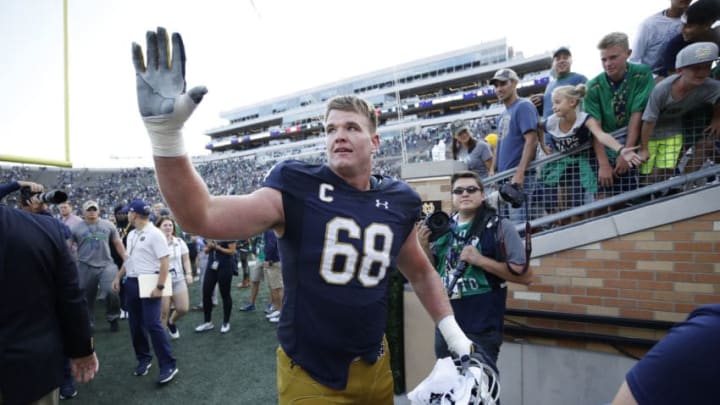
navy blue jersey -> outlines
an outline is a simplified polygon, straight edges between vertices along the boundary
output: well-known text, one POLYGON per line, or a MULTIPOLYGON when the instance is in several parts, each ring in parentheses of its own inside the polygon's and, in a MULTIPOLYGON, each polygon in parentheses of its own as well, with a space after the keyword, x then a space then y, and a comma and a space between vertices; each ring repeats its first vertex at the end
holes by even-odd
POLYGON ((281 191, 285 217, 285 232, 279 242, 284 288, 282 315, 278 330, 280 343, 286 353, 320 383, 336 389, 345 389, 350 361, 360 357, 373 364, 381 347, 387 316, 387 287, 389 270, 395 266, 398 253, 420 215, 421 199, 406 183, 387 177, 378 178, 371 190, 360 191, 351 186, 324 165, 312 165, 297 161, 287 161, 274 166, 263 185, 281 191))
POLYGON ((696 405, 704 405, 717 404, 720 396, 720 386, 717 382, 717 378, 720 373, 720 346, 717 341, 720 334, 720 304, 701 305, 692 311, 687 320, 674 326, 663 339, 654 346, 626 375, 626 381, 635 399, 639 405, 691 404, 696 405))

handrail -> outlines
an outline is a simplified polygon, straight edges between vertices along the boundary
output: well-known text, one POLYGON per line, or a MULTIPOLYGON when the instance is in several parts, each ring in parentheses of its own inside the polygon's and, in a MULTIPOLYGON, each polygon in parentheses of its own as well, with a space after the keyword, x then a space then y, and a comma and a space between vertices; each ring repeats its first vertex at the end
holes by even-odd
POLYGON ((519 309, 507 308, 504 315, 557 320, 564 321, 589 323, 638 328, 657 330, 668 330, 674 326, 675 322, 631 318, 627 318, 606 316, 568 313, 547 311, 519 309))
MULTIPOLYGON (((697 180, 715 175, 720 175, 720 165, 715 165, 687 174, 675 176, 667 180, 638 188, 586 204, 556 213, 533 219, 529 222, 533 228, 538 228, 575 216, 595 211, 666 190, 672 188, 684 185, 697 180)), ((544 165, 568 157, 591 148, 593 144, 588 144, 566 152, 556 153, 534 161, 528 166, 527 173, 544 165)), ((499 183, 510 178, 517 172, 514 168, 496 174, 484 179, 485 188, 489 190, 499 183)), ((628 131, 626 126, 610 133, 615 139, 624 137, 628 131)), ((520 232, 524 232, 524 224, 517 224, 516 229, 520 232)), ((531 175, 537 175, 534 171, 531 175)))

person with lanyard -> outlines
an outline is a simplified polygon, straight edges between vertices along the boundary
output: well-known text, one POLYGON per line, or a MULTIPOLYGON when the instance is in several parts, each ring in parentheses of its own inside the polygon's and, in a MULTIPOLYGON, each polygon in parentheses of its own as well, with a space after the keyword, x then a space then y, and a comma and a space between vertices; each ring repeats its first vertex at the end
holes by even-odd
MULTIPOLYGON (((583 108, 592 120, 595 120, 604 132, 611 133, 624 127, 627 127, 627 134, 616 139, 626 148, 631 150, 638 145, 643 113, 654 84, 653 76, 648 66, 626 62, 631 54, 627 35, 620 32, 613 32, 603 37, 597 47, 600 51, 600 58, 604 72, 596 76, 588 82, 583 108)), ((599 185, 597 199, 602 199, 617 194, 638 188, 638 170, 632 168, 629 161, 620 157, 621 150, 613 150, 602 144, 599 139, 593 137, 593 147, 595 152, 599 185)))
POLYGON ((149 220, 151 209, 150 205, 136 198, 128 207, 128 218, 135 228, 128 234, 127 241, 128 257, 112 284, 113 290, 118 292, 121 279, 127 274, 125 284, 127 305, 129 316, 129 324, 133 346, 138 362, 133 374, 139 376, 147 375, 151 366, 152 357, 147 335, 149 334, 153 348, 158 360, 160 370, 157 382, 163 384, 170 382, 178 372, 169 341, 160 320, 162 290, 167 282, 172 281, 168 278, 169 270, 169 250, 166 238, 149 220), (142 275, 153 275, 158 274, 157 284, 148 297, 141 297, 138 277, 142 275))
POLYGON ((118 270, 112 258, 108 241, 112 243, 122 259, 126 256, 124 247, 114 224, 107 220, 100 218, 99 207, 97 201, 89 200, 83 204, 84 219, 72 228, 72 239, 77 247, 77 261, 81 287, 86 293, 91 322, 94 327, 94 306, 98 293, 98 285, 100 289, 100 295, 105 300, 106 310, 106 318, 110 325, 110 329, 113 333, 118 331, 118 320, 120 316, 120 306, 119 295, 111 290, 111 284, 118 270))
POLYGON ((169 271, 172 284, 172 296, 163 296, 162 300, 161 315, 161 324, 167 325, 168 333, 172 339, 177 339, 181 336, 175 323, 189 311, 189 302, 188 285, 193 283, 192 270, 189 257, 189 250, 184 240, 176 236, 176 223, 170 216, 161 216, 156 222, 156 226, 162 231, 165 236, 170 249, 169 266, 169 271), (174 310, 170 313, 170 305, 172 300, 174 310))
MULTIPOLYGON (((433 235, 430 227, 423 222, 417 226, 417 236, 421 246, 441 277, 450 297, 452 308, 460 328, 491 361, 491 365, 496 368, 500 348, 503 338, 503 320, 506 307, 507 281, 529 285, 533 278, 533 270, 525 264, 527 260, 519 233, 508 219, 501 219, 485 200, 484 187, 478 173, 463 170, 452 175, 451 184, 453 206, 457 212, 453 216, 451 229, 441 235, 433 235)), ((442 333, 436 329, 435 338, 435 354, 438 359, 450 356, 449 347, 442 333)))
POLYGON ((216 285, 218 285, 223 305, 223 321, 221 326, 220 333, 227 333, 231 330, 229 321, 232 309, 231 284, 233 276, 237 270, 237 262, 236 257, 237 249, 237 245, 235 241, 222 241, 208 240, 205 247, 205 251, 208 255, 207 265, 203 277, 204 277, 202 290, 203 304, 204 322, 195 328, 195 332, 205 332, 214 329, 214 325, 211 320, 213 308, 212 297, 216 285))

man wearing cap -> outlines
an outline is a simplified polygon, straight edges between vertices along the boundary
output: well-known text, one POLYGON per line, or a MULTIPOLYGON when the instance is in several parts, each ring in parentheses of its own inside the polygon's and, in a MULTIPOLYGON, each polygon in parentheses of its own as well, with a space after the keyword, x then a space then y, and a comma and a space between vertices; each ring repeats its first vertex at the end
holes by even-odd
POLYGON ((572 61, 572 56, 568 47, 563 46, 554 51, 553 56, 553 66, 552 66, 554 78, 547 86, 543 95, 538 94, 534 95, 530 98, 535 105, 542 107, 542 119, 546 119, 553 114, 552 107, 552 92, 557 87, 565 85, 576 85, 582 83, 586 83, 587 79, 584 75, 577 73, 571 71, 572 61))
POLYGON ((632 63, 643 64, 652 67, 661 59, 662 53, 667 43, 681 31, 682 24, 681 17, 688 8, 691 0, 670 0, 670 7, 659 12, 653 14, 644 20, 639 27, 632 49, 632 54, 628 61, 632 63))
MULTIPOLYGON (((601 126, 603 131, 609 133, 627 127, 627 136, 616 139, 625 147, 634 149, 639 141, 642 116, 649 96, 654 86, 654 79, 647 65, 626 63, 631 53, 627 35, 620 32, 613 32, 605 36, 599 43, 600 57, 604 72, 587 82, 587 91, 583 106, 586 113, 601 126)), ((611 195, 636 189, 638 185, 637 171, 630 168, 625 159, 617 159, 618 152, 607 148, 594 137, 593 143, 597 164, 599 188, 597 198, 601 199, 611 195)))
POLYGON ((123 259, 126 255, 124 247, 115 227, 111 222, 99 217, 99 207, 96 201, 88 200, 83 205, 83 220, 71 229, 73 242, 77 248, 77 258, 80 286, 85 292, 89 310, 91 323, 94 327, 94 305, 96 301, 99 287, 106 304, 106 318, 110 325, 110 330, 114 332, 118 330, 118 319, 120 315, 120 304, 118 295, 111 290, 112 282, 118 270, 111 256, 109 242, 118 251, 123 259))
POLYGON ((639 153, 647 161, 641 167, 641 172, 646 178, 648 184, 665 180, 674 174, 678 159, 684 143, 689 146, 698 145, 695 149, 697 152, 689 166, 696 171, 707 157, 703 151, 712 153, 714 141, 720 133, 720 82, 709 78, 712 62, 718 59, 718 46, 711 42, 697 42, 682 49, 677 55, 675 65, 677 72, 658 84, 652 92, 642 117, 641 147, 639 153), (693 137, 683 131, 681 118, 685 114, 702 106, 710 103, 713 107, 713 114, 710 126, 701 131, 693 132, 712 135, 709 137, 693 137))
POLYGON ((151 206, 142 200, 136 199, 128 205, 128 218, 134 229, 127 235, 127 259, 113 281, 112 286, 114 291, 119 291, 120 281, 125 276, 126 303, 129 315, 129 324, 133 346, 138 363, 133 373, 136 377, 147 375, 151 366, 152 357, 147 336, 149 334, 152 341, 152 347, 158 359, 159 369, 158 385, 170 382, 178 372, 175 359, 172 354, 168 337, 160 320, 162 291, 167 283, 172 281, 168 278, 170 252, 165 235, 150 222, 151 206), (149 297, 140 297, 138 276, 158 274, 158 282, 149 297))
MULTIPOLYGON (((526 193, 531 194, 534 187, 533 176, 526 176, 526 170, 534 158, 537 145, 537 136, 538 116, 536 108, 530 100, 518 97, 517 88, 520 79, 514 70, 508 68, 504 68, 497 71, 490 82, 494 87, 498 100, 505 105, 505 110, 499 116, 497 122, 499 142, 497 153, 494 157, 497 173, 516 168, 515 174, 511 178, 511 183, 524 187, 526 193)), ((525 211, 521 208, 509 208, 509 218, 514 223, 521 223, 526 218, 522 217, 525 211)))

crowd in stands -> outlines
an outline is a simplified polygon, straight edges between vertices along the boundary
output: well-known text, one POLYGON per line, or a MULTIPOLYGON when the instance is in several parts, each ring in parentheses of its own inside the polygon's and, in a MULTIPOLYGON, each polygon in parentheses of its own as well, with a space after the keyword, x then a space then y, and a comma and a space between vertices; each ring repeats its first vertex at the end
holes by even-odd
MULTIPOLYGON (((629 148, 639 144, 637 151, 647 162, 641 169, 621 173, 617 170, 610 174, 603 172, 603 161, 615 166, 615 153, 609 149, 602 157, 586 146, 584 151, 562 148, 558 151, 569 155, 589 155, 593 164, 581 170, 573 164, 562 173, 557 174, 557 164, 538 166, 533 175, 537 180, 534 201, 542 205, 576 206, 579 200, 583 204, 614 193, 611 189, 605 194, 597 192, 596 187, 581 186, 595 183, 577 179, 591 169, 601 189, 606 185, 629 174, 634 180, 619 191, 625 191, 666 179, 717 162, 718 139, 705 137, 707 130, 720 130, 713 108, 718 98, 717 86, 720 69, 715 66, 711 77, 692 86, 701 88, 691 93, 685 85, 681 92, 692 94, 682 103, 683 111, 694 110, 693 114, 675 115, 673 120, 684 122, 680 127, 667 128, 668 119, 662 119, 670 106, 651 93, 670 87, 669 81, 681 83, 682 74, 669 76, 664 86, 659 85, 665 75, 690 69, 675 69, 675 59, 684 46, 695 43, 720 43, 720 30, 711 27, 720 15, 720 11, 714 0, 670 1, 670 7, 652 15, 639 27, 633 49, 619 57, 630 63, 620 67, 635 76, 628 78, 621 73, 617 82, 612 83, 608 69, 589 82, 584 75, 571 71, 572 59, 569 48, 561 47, 553 54, 552 78, 545 93, 529 98, 537 106, 541 126, 553 113, 553 90, 564 85, 587 83, 588 98, 581 109, 599 122, 604 133, 627 127, 628 136, 617 138, 622 144, 630 137, 632 142, 622 145, 629 148), (653 82, 643 86, 642 96, 625 99, 627 112, 603 111, 601 107, 608 102, 603 97, 619 97, 626 93, 627 84, 637 83, 638 71, 650 78, 654 72, 653 82), (610 83, 606 94, 592 87, 610 83), (560 181, 547 182, 549 168, 560 181), (576 200, 569 204, 560 204, 557 198, 570 198, 576 200), (652 113, 644 114, 648 100, 661 100, 651 102, 652 113), (651 128, 655 134, 645 133, 642 137, 640 128, 651 128), (564 197, 556 193, 556 187, 564 188, 564 197), (635 114, 642 118, 631 122, 628 117, 635 114), (619 119, 615 124, 608 117, 613 114, 619 119), (659 69, 664 63, 669 69, 659 69)), ((128 203, 133 197, 155 202, 161 199, 153 171, 149 168, 107 170, 30 168, 21 166, 2 167, 0 178, 2 182, 20 179, 32 179, 52 189, 63 189, 72 201, 80 202, 91 198, 97 200, 105 214, 111 213, 112 207, 128 203)), ((223 195, 247 193, 259 187, 266 172, 277 162, 290 156, 315 163, 325 162, 323 139, 318 138, 318 143, 258 148, 249 155, 248 151, 218 153, 208 158, 196 159, 195 164, 213 194, 223 195)), ((450 122, 433 126, 406 126, 390 135, 382 137, 381 147, 376 155, 374 173, 399 177, 401 164, 432 161, 431 149, 440 142, 447 145, 446 158, 453 158, 450 149, 454 136, 450 122)), ((492 114, 464 121, 474 139, 483 143, 488 135, 503 137, 497 121, 506 107, 499 100, 496 106, 500 115, 492 114)), ((541 143, 547 144, 550 153, 558 152, 557 143, 546 131, 541 143)), ((536 159, 545 159, 548 148, 538 145, 536 159)), ((520 81, 547 76, 546 72, 525 75, 520 81)), ((555 208, 547 207, 546 212, 557 212, 555 208)), ((482 87, 494 87, 491 82, 482 87)))

